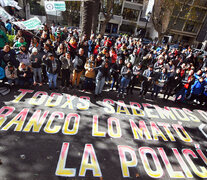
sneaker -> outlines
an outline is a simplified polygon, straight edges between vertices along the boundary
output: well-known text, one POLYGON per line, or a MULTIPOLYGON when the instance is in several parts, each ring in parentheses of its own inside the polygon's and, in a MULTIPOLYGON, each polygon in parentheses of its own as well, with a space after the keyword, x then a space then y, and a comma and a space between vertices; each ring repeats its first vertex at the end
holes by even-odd
POLYGON ((113 88, 110 88, 109 91, 113 91, 113 88))

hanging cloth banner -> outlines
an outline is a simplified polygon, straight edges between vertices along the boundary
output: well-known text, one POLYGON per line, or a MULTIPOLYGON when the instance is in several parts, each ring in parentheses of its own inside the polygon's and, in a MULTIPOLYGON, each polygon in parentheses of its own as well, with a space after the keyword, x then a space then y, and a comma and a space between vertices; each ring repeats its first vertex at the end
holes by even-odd
POLYGON ((18 7, 18 2, 17 2, 13 0, 0 0, 0 3, 2 7, 9 6, 14 7, 19 10, 22 9, 19 5, 18 7))
POLYGON ((43 2, 45 3, 45 10, 46 12, 57 11, 66 11, 66 5, 64 1, 47 1, 43 2))
POLYGON ((26 21, 14 22, 12 23, 18 26, 22 29, 29 30, 34 30, 39 28, 43 25, 42 24, 38 17, 33 17, 35 18, 32 18, 26 21))
POLYGON ((4 21, 5 19, 5 21, 9 19, 9 20, 13 18, 8 12, 3 9, 5 8, 0 7, 0 16, 4 21))

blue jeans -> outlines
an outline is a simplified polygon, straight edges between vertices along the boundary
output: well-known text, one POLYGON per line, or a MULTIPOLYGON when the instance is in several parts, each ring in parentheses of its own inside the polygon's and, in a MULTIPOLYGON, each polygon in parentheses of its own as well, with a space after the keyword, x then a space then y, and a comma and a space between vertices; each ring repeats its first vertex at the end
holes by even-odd
POLYGON ((85 77, 84 88, 85 89, 91 89, 93 85, 93 78, 89 78, 85 77))
POLYGON ((155 96, 156 98, 158 96, 158 94, 162 88, 161 87, 154 84, 153 91, 152 92, 152 96, 156 95, 155 96))
POLYGON ((183 87, 176 95, 176 96, 175 100, 177 100, 180 95, 181 95, 181 97, 180 101, 182 101, 183 102, 187 93, 187 89, 183 87))
POLYGON ((42 81, 42 76, 41 78, 42 69, 40 68, 33 68, 33 78, 34 82, 37 82, 37 75, 39 78, 40 84, 42 81))
POLYGON ((102 91, 105 83, 105 77, 103 77, 99 80, 100 79, 96 79, 96 83, 95 94, 97 95, 101 94, 102 91))
POLYGON ((33 81, 33 79, 31 78, 19 78, 18 83, 20 86, 25 86, 26 84, 31 85, 33 81))
POLYGON ((49 84, 49 88, 52 88, 52 82, 53 84, 55 89, 57 86, 57 74, 48 73, 47 71, 48 80, 49 84))
POLYGON ((15 79, 8 79, 8 83, 11 85, 13 83, 15 83, 16 86, 18 83, 18 79, 17 78, 15 79))
POLYGON ((121 93, 125 93, 127 86, 129 85, 130 79, 124 78, 126 77, 122 77, 121 80, 120 87, 118 91, 118 93, 123 92, 121 93))

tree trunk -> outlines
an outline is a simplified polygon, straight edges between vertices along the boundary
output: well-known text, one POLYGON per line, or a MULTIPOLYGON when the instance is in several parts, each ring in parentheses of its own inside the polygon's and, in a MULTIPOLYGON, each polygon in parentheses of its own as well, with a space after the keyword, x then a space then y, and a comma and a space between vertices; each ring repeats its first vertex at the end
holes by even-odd
POLYGON ((95 0, 94 4, 93 5, 93 15, 92 30, 95 35, 96 34, 98 22, 98 20, 100 9, 100 0, 95 0))
POLYGON ((164 34, 158 32, 158 43, 161 44, 164 36, 164 34))
POLYGON ((101 23, 101 27, 100 34, 103 36, 105 32, 107 24, 109 21, 106 20, 101 23))
POLYGON ((82 15, 82 19, 81 17, 82 23, 81 22, 82 37, 85 33, 86 35, 88 40, 90 38, 92 25, 93 11, 93 4, 94 2, 89 1, 85 1, 84 3, 83 1, 82 15))

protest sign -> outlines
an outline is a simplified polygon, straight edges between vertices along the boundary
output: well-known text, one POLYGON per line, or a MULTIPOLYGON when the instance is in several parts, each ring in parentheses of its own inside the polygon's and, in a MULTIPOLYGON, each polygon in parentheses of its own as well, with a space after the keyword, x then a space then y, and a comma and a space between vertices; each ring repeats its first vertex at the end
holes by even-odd
POLYGON ((19 5, 18 7, 18 2, 17 2, 13 0, 0 0, 0 3, 2 7, 9 6, 14 7, 19 10, 22 9, 19 5))
POLYGON ((0 17, 4 20, 12 19, 12 16, 8 13, 1 7, 0 8, 0 17))
POLYGON ((18 26, 22 29, 29 30, 33 30, 37 29, 41 26, 41 22, 38 17, 33 17, 35 18, 32 18, 26 21, 14 22, 13 23, 18 26))

